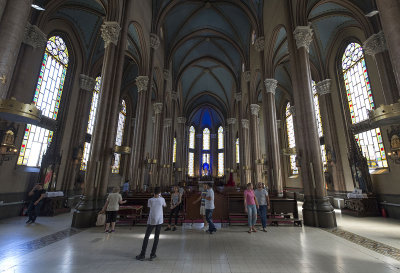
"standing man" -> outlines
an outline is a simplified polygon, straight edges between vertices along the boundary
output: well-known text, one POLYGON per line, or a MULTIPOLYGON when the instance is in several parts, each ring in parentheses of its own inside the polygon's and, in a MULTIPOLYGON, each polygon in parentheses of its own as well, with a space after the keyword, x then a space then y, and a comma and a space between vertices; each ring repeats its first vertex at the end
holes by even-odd
POLYGON ((39 183, 38 182, 28 194, 28 196, 32 196, 32 198, 28 207, 27 213, 29 217, 27 221, 26 220, 26 224, 35 223, 37 217, 40 212, 40 209, 42 205, 42 201, 46 196, 46 192, 43 188, 43 186, 39 183))
POLYGON ((201 201, 200 206, 200 215, 202 216, 204 224, 203 231, 208 231, 208 223, 206 219, 205 206, 205 199, 207 194, 207 190, 205 185, 203 185, 203 190, 202 190, 199 198, 192 203, 195 204, 200 201, 201 201))
POLYGON ((163 224, 163 207, 166 207, 165 199, 161 195, 161 191, 159 186, 154 189, 154 197, 148 200, 148 206, 150 209, 150 211, 147 223, 147 227, 142 247, 141 253, 135 257, 137 258, 135 259, 143 261, 145 259, 145 255, 150 234, 155 227, 155 233, 153 245, 152 250, 150 256, 150 261, 157 257, 156 254, 157 247, 162 224, 163 224))
POLYGON ((262 183, 258 181, 257 185, 257 189, 254 191, 259 207, 258 213, 260 216, 263 229, 264 232, 267 232, 266 228, 267 224, 267 208, 270 208, 270 202, 269 198, 268 193, 263 187, 262 183))
POLYGON ((212 183, 207 183, 209 184, 204 184, 205 188, 207 191, 206 197, 205 200, 205 207, 206 219, 208 223, 209 228, 208 231, 211 234, 217 231, 213 222, 212 219, 213 210, 215 209, 214 202, 214 192, 212 188, 212 183))

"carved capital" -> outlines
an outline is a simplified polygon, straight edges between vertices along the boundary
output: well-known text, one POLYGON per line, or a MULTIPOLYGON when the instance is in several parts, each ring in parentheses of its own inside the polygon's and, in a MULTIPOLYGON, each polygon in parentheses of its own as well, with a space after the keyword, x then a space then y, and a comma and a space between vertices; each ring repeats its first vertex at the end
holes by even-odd
POLYGON ((171 118, 167 118, 165 119, 164 120, 163 126, 164 128, 171 127, 172 123, 172 119, 171 118))
POLYGON ((47 35, 39 29, 36 25, 32 25, 28 22, 25 27, 23 42, 24 43, 35 48, 43 48, 46 46, 47 40, 47 35))
POLYGON ((168 80, 170 75, 170 71, 168 69, 164 69, 163 72, 163 74, 164 80, 168 80))
POLYGON ((105 44, 105 48, 107 48, 109 45, 111 43, 115 45, 117 45, 121 28, 118 22, 112 21, 105 21, 101 27, 101 36, 103 39, 105 44))
POLYGON ((242 99, 242 93, 235 93, 235 100, 237 101, 241 101, 242 99))
POLYGON ((95 87, 96 83, 96 81, 95 79, 83 74, 80 74, 79 81, 80 87, 82 90, 89 91, 93 91, 95 87))
POLYGON ((363 44, 363 48, 365 53, 373 56, 386 50, 387 50, 387 46, 385 37, 383 31, 381 31, 376 34, 371 35, 363 44))
POLYGON ((260 52, 264 50, 265 42, 264 36, 261 36, 257 38, 254 43, 254 48, 255 46, 256 51, 260 52))
POLYGON ((154 112, 156 115, 161 113, 163 109, 163 103, 155 103, 154 102, 153 107, 154 112))
POLYGON ((243 119, 241 120, 242 126, 243 128, 248 129, 249 127, 249 120, 247 119, 243 119))
POLYGON ((236 122, 236 118, 228 118, 227 120, 227 124, 230 125, 234 125, 236 122))
POLYGON ((249 82, 251 78, 251 72, 250 71, 247 71, 243 72, 243 75, 245 82, 249 82))
POLYGON ((276 79, 265 79, 264 82, 267 94, 268 93, 273 93, 271 94, 275 95, 278 82, 276 79))
POLYGON ((159 35, 153 34, 155 33, 150 33, 150 47, 154 49, 154 50, 158 49, 158 48, 160 44, 160 40, 158 36, 159 35))
POLYGON ((177 123, 180 124, 185 124, 186 122, 186 118, 184 117, 177 117, 177 123))
POLYGON ((330 94, 331 92, 331 84, 332 80, 330 79, 326 79, 316 84, 316 88, 317 94, 321 96, 321 95, 330 94))
POLYGON ((258 116, 260 110, 260 106, 257 104, 251 104, 250 107, 252 115, 258 116))
POLYGON ((136 83, 138 90, 138 92, 146 91, 147 89, 149 79, 148 76, 138 76, 136 79, 136 83))
POLYGON ((293 33, 296 41, 297 48, 299 49, 304 46, 308 53, 309 51, 309 47, 312 41, 313 37, 313 31, 310 26, 310 25, 306 26, 297 26, 293 33))

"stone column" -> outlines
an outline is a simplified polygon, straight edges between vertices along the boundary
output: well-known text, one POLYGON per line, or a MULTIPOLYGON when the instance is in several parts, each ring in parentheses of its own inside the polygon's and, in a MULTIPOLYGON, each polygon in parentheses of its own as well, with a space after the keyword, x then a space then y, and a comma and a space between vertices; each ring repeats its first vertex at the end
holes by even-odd
POLYGON ((234 169, 236 169, 236 149, 235 142, 236 144, 235 133, 234 135, 235 131, 236 118, 228 118, 227 121, 228 126, 227 139, 227 145, 225 150, 226 152, 228 161, 227 168, 234 169))
POLYGON ((164 187, 169 186, 169 175, 168 158, 168 150, 171 127, 172 123, 172 119, 170 118, 165 118, 163 124, 163 131, 162 140, 163 138, 162 145, 161 160, 160 165, 161 169, 160 173, 159 184, 158 186, 164 187))
POLYGON ((268 153, 270 154, 269 158, 270 176, 272 187, 272 192, 279 197, 283 197, 283 182, 281 162, 279 144, 279 138, 278 133, 276 113, 275 94, 278 82, 277 80, 273 79, 265 79, 264 81, 266 93, 262 96, 266 98, 263 99, 265 116, 265 134, 267 141, 267 146, 269 149, 268 153))
POLYGON ((390 57, 394 72, 397 85, 398 92, 400 92, 400 53, 399 49, 400 41, 400 25, 398 21, 400 17, 400 2, 397 0, 380 0, 376 2, 380 15, 380 19, 382 24, 383 31, 385 34, 386 39, 390 57))
POLYGON ((316 84, 316 89, 318 94, 323 128, 324 133, 324 137, 327 154, 328 154, 327 159, 331 158, 331 161, 328 161, 328 170, 332 174, 334 189, 337 192, 346 192, 346 187, 343 168, 341 159, 339 142, 336 130, 335 114, 332 101, 331 90, 331 79, 326 79, 316 84))
POLYGON ((171 114, 171 126, 168 137, 167 142, 167 156, 168 174, 168 184, 171 185, 173 184, 173 176, 174 172, 173 163, 173 143, 175 128, 175 116, 176 110, 175 112, 178 97, 177 92, 173 91, 172 90, 170 95, 171 99, 171 108, 169 109, 172 109, 171 114))
POLYGON ((252 104, 250 105, 251 113, 251 131, 252 149, 252 153, 253 155, 251 164, 252 166, 253 180, 252 180, 254 183, 263 181, 262 176, 262 166, 260 163, 256 162, 261 159, 260 141, 259 130, 259 121, 258 114, 259 116, 260 106, 257 104, 252 104))
MULTIPOLYGON (((154 103, 153 106, 154 115, 153 118, 153 134, 151 152, 151 159, 157 159, 158 161, 159 155, 158 156, 159 149, 158 145, 159 147, 160 140, 159 142, 160 134, 161 115, 163 108, 163 103, 154 103)), ((151 180, 150 182, 152 186, 157 184, 158 173, 157 172, 157 167, 154 163, 151 166, 151 180)))
POLYGON ((32 0, 19 0, 17 1, 9 1, 6 5, 3 0, 0 5, 5 7, 0 24, 0 99, 4 99, 7 97, 8 91, 13 74, 20 48, 24 37, 25 29, 31 9, 32 0))
POLYGON ((178 182, 185 180, 185 171, 186 167, 185 160, 185 144, 188 140, 185 139, 185 128, 186 118, 182 116, 177 118, 177 134, 176 138, 177 142, 176 151, 176 168, 178 172, 178 182))
POLYGON ((389 104, 394 103, 400 98, 399 93, 397 89, 395 77, 393 72, 393 68, 387 51, 386 39, 382 31, 369 37, 363 44, 363 47, 365 54, 373 56, 377 66, 380 80, 385 101, 385 104, 389 104))
POLYGON ((244 147, 242 148, 243 154, 243 166, 244 180, 242 184, 244 186, 248 183, 253 182, 255 182, 251 180, 251 175, 252 169, 251 171, 250 156, 250 152, 249 131, 249 120, 247 119, 243 119, 241 120, 243 141, 240 144, 244 147))
POLYGON ((313 94, 311 84, 311 76, 309 56, 309 46, 312 40, 313 31, 309 26, 297 26, 293 34, 296 41, 297 51, 293 52, 296 56, 296 76, 297 84, 294 92, 294 98, 296 109, 297 134, 299 134, 299 142, 296 146, 297 150, 297 157, 300 163, 300 172, 304 187, 305 201, 303 205, 303 213, 304 223, 309 226, 326 227, 332 227, 336 226, 336 220, 334 211, 326 195, 318 132, 316 119, 314 111, 313 94))
MULTIPOLYGON (((246 184, 244 168, 245 164, 244 159, 244 139, 242 127, 242 123, 243 122, 238 122, 238 127, 239 147, 239 171, 238 175, 240 178, 240 184, 241 186, 245 186, 246 184)), ((242 93, 236 93, 235 95, 235 99, 237 102, 239 111, 238 115, 239 121, 241 121, 242 117, 242 102, 241 104, 242 97, 242 93)))
POLYGON ((4 12, 7 2, 7 0, 0 0, 0 21, 1 23, 2 16, 4 12))
POLYGON ((74 125, 69 145, 68 154, 68 160, 66 165, 66 169, 62 184, 62 189, 67 195, 69 191, 72 191, 75 182, 76 176, 80 169, 80 161, 78 158, 74 159, 73 156, 74 152, 76 153, 79 149, 83 149, 85 140, 86 132, 89 116, 91 100, 95 86, 96 80, 93 78, 83 74, 80 74, 79 80, 80 86, 79 94, 79 98, 75 112, 74 125))

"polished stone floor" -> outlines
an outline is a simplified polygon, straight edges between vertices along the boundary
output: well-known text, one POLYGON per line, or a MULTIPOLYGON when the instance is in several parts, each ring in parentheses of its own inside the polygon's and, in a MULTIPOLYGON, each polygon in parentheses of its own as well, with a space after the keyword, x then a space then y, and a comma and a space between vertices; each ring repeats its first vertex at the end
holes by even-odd
MULTIPOLYGON (((260 232, 248 234, 245 227, 221 227, 216 234, 210 235, 200 231, 201 226, 192 226, 181 227, 175 232, 166 232, 162 231, 156 261, 136 261, 133 257, 139 253, 144 233, 145 227, 118 227, 117 232, 113 234, 104 234, 101 228, 94 228, 79 230, 69 228, 72 215, 66 214, 50 218, 46 217, 38 218, 38 224, 24 225, 25 218, 19 217, 0 221, 0 272, 94 272, 98 273, 109 272, 244 272, 400 272, 400 260, 388 254, 399 252, 400 221, 380 218, 356 218, 338 215, 338 234, 333 231, 307 227, 295 227, 289 226, 269 227, 267 233, 260 232), (387 254, 376 249, 383 246, 389 246, 387 254), (371 249, 364 244, 373 244, 371 249), (357 235, 349 238, 349 234, 357 235)), ((148 253, 152 245, 152 240, 150 240, 148 253)))

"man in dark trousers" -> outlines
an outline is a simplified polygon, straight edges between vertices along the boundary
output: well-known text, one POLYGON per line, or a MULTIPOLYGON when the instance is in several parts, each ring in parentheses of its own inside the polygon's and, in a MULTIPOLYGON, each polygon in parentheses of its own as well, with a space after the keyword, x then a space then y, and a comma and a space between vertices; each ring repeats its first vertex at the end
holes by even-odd
POLYGON ((205 207, 206 219, 208 223, 209 228, 208 231, 211 234, 217 231, 214 224, 212 220, 212 215, 215 208, 214 203, 214 192, 212 188, 213 184, 211 183, 207 183, 209 184, 204 184, 205 187, 204 187, 207 191, 207 193, 205 199, 205 207))
POLYGON ((42 185, 38 183, 33 188, 28 194, 28 196, 31 196, 31 200, 27 211, 29 218, 26 222, 27 224, 34 223, 35 223, 37 217, 40 211, 41 205, 42 205, 42 201, 46 196, 46 191, 44 190, 42 185))
POLYGON ((137 258, 135 259, 143 261, 145 259, 145 255, 148 243, 149 237, 155 227, 155 233, 153 245, 152 250, 150 256, 150 261, 157 257, 156 254, 157 247, 162 224, 163 224, 163 207, 166 207, 165 199, 161 195, 161 191, 159 186, 154 189, 154 197, 148 200, 148 206, 150 209, 150 211, 147 223, 147 227, 142 247, 141 253, 135 257, 137 258))

